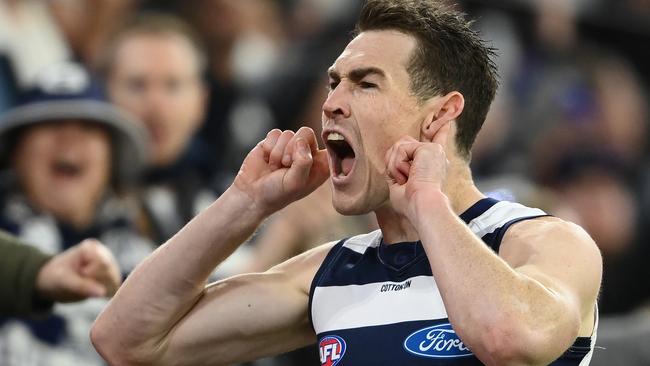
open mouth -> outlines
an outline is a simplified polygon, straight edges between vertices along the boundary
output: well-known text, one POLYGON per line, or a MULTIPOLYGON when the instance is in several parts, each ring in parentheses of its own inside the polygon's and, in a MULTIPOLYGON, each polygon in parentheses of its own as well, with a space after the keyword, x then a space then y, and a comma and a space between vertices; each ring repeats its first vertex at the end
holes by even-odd
POLYGON ((330 161, 331 163, 333 176, 338 177, 343 177, 348 176, 354 167, 355 159, 355 153, 351 146, 340 133, 332 132, 327 135, 326 142, 327 147, 330 154, 330 161))
POLYGON ((81 164, 75 163, 68 161, 61 160, 53 162, 51 167, 54 177, 59 178, 68 178, 68 179, 80 177, 82 175, 83 171, 81 164))

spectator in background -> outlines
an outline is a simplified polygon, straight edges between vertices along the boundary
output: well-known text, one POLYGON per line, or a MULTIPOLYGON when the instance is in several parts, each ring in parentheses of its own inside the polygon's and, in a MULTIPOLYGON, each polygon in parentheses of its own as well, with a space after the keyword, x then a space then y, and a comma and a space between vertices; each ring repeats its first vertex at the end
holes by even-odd
MULTIPOLYGON (((221 157, 210 162, 215 174, 211 182, 219 190, 227 189, 238 170, 239 165, 250 149, 272 128, 276 127, 277 116, 271 108, 268 98, 270 76, 277 74, 277 68, 293 62, 293 55, 286 50, 287 42, 285 28, 287 22, 283 17, 280 3, 272 0, 251 0, 241 1, 219 0, 197 0, 190 3, 176 1, 182 5, 178 7, 192 24, 196 26, 206 46, 208 57, 207 70, 207 83, 210 91, 204 123, 199 133, 209 144, 208 155, 221 157)), ((305 90, 295 86, 291 89, 283 89, 278 97, 293 105, 300 105, 301 101, 294 98, 295 92, 299 95, 305 90)), ((306 72, 301 63, 292 70, 300 70, 299 74, 306 72)))
POLYGON ((4 232, 0 232, 0 315, 33 316, 51 311, 55 302, 76 302, 91 297, 112 296, 121 283, 120 269, 111 253, 100 243, 92 239, 88 239, 55 256, 48 255, 4 232))
POLYGON ((90 65, 95 61, 98 50, 103 48, 107 36, 119 22, 115 22, 131 12, 135 1, 131 0, 62 1, 5 0, 0 2, 0 58, 6 58, 16 81, 20 87, 25 88, 30 86, 41 69, 53 63, 76 59, 81 60, 90 65))
POLYGON ((201 159, 219 159, 219 156, 209 156, 195 137, 203 119, 207 94, 202 78, 206 62, 204 53, 190 27, 178 19, 168 15, 148 13, 140 16, 129 22, 113 37, 103 60, 102 71, 106 79, 110 99, 117 105, 136 115, 148 131, 152 142, 151 153, 142 194, 150 236, 159 244, 165 241, 215 198, 215 194, 207 188, 210 172, 201 166, 201 159))
MULTIPOLYGON (((127 186, 137 174, 145 157, 145 135, 126 115, 103 99, 100 88, 78 64, 54 64, 41 73, 37 85, 23 96, 21 104, 0 117, 0 156, 7 159, 2 163, 9 168, 10 178, 5 177, 0 204, 0 227, 35 245, 46 253, 55 254, 70 248, 88 237, 99 238, 115 256, 125 275, 143 258, 152 251, 153 245, 137 233, 133 205, 128 204, 127 186)), ((101 365, 102 361, 92 348, 88 339, 89 326, 107 302, 102 299, 93 299, 77 304, 57 305, 52 314, 44 319, 26 321, 10 318, 0 319, 0 364, 8 366, 53 365, 101 365)))

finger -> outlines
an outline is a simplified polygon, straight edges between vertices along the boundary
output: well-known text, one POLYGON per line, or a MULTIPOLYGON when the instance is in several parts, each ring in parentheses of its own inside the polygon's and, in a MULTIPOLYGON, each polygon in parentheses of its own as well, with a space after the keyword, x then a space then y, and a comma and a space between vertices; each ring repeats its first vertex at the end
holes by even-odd
POLYGON ((422 143, 410 137, 405 137, 396 143, 393 148, 390 164, 392 170, 391 171, 395 178, 397 183, 404 184, 409 179, 412 164, 417 148, 422 145, 422 143))
POLYGON ((404 180, 399 183, 405 183, 407 182, 410 175, 411 163, 409 162, 402 161, 398 161, 395 166, 395 168, 401 175, 402 179, 404 180))
POLYGON ((392 173, 396 176, 398 184, 402 184, 407 183, 410 169, 410 160, 406 152, 403 147, 403 144, 396 146, 394 151, 391 164, 394 173, 392 173))
MULTIPOLYGON (((273 167, 279 168, 283 166, 283 158, 285 154, 285 150, 287 145, 291 140, 294 135, 294 131, 287 130, 282 132, 270 153, 269 160, 269 164, 273 167)), ((289 165, 284 165, 287 167, 289 165)))
POLYGON ((391 170, 392 159, 393 157, 393 152, 395 148, 395 144, 386 151, 384 159, 385 161, 385 174, 390 183, 394 183, 397 181, 396 180, 391 170))
POLYGON ((270 154, 273 148, 276 144, 278 139, 283 132, 278 129, 273 129, 267 133, 266 137, 261 144, 261 146, 264 152, 264 159, 268 164, 270 154))
POLYGON ((446 148, 447 142, 448 137, 451 126, 451 121, 448 121, 442 126, 440 128, 433 137, 431 142, 439 144, 445 148, 446 148))
POLYGON ((312 155, 313 162, 311 167, 310 174, 311 184, 317 187, 324 183, 328 179, 330 174, 329 163, 329 159, 328 154, 326 149, 321 149, 323 150, 318 150, 314 153, 312 155))
POLYGON ((81 269, 80 275, 85 278, 92 279, 101 283, 108 289, 116 289, 121 283, 121 278, 119 270, 116 263, 99 259, 87 264, 87 265, 81 269))
POLYGON ((109 250, 99 241, 95 239, 86 239, 79 244, 79 249, 81 256, 81 269, 82 273, 85 271, 94 271, 99 270, 99 267, 107 267, 109 262, 114 261, 113 257, 109 250))
POLYGON ((392 177, 389 169, 392 155, 392 151, 394 147, 395 146, 390 146, 385 153, 384 159, 385 167, 385 175, 392 180, 392 177))
POLYGON ((296 134, 297 137, 303 138, 308 145, 312 153, 312 155, 317 151, 319 150, 318 142, 316 136, 315 132, 311 128, 307 127, 304 126, 299 129, 296 134))
POLYGON ((90 297, 102 297, 106 296, 107 292, 105 286, 95 280, 71 274, 65 277, 63 285, 70 294, 71 292, 73 298, 82 298, 82 299, 90 297))
POLYGON ((94 280, 104 285, 108 292, 113 292, 118 288, 121 283, 121 276, 119 267, 116 260, 110 251, 99 241, 92 239, 88 239, 80 244, 83 258, 82 263, 79 273, 82 277, 94 280))
POLYGON ((397 143, 391 149, 389 156, 389 160, 387 166, 388 175, 396 182, 394 183, 403 184, 406 180, 406 176, 398 169, 397 169, 396 165, 399 160, 399 151, 397 143))
POLYGON ((282 165, 286 167, 291 166, 291 162, 297 139, 303 139, 308 145, 313 156, 318 150, 318 145, 314 131, 311 128, 303 126, 296 132, 292 139, 287 145, 284 152, 282 160, 282 165))
POLYGON ((300 139, 296 140, 296 146, 292 158, 292 163, 285 177, 285 181, 287 190, 295 190, 307 184, 308 181, 313 159, 309 146, 301 137, 300 139))
POLYGON ((77 254, 78 262, 78 270, 82 270, 84 268, 88 266, 88 264, 94 262, 98 256, 105 255, 102 253, 103 245, 97 240, 93 238, 89 238, 84 240, 77 245, 74 249, 77 254))
POLYGON ((410 174, 410 171, 415 154, 415 152, 421 144, 420 142, 405 142, 397 146, 395 168, 401 173, 402 173, 407 180, 410 174))

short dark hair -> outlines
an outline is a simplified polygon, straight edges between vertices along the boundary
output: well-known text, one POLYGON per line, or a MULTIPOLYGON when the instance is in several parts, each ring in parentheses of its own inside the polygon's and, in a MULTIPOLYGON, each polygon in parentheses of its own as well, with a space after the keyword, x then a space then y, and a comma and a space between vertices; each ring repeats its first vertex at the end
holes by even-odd
POLYGON ((116 32, 112 34, 99 62, 99 71, 104 77, 108 77, 114 64, 116 55, 120 46, 124 41, 132 36, 147 35, 163 36, 176 35, 187 40, 193 51, 196 57, 199 76, 203 76, 207 63, 207 57, 203 43, 194 28, 179 17, 167 13, 150 11, 138 14, 126 20, 116 32))
POLYGON ((361 14, 356 26, 356 33, 377 30, 395 30, 414 37, 417 41, 417 45, 407 66, 412 92, 422 101, 437 95, 443 95, 453 91, 459 91, 465 98, 465 107, 457 122, 456 144, 460 154, 469 159, 471 148, 484 121, 498 86, 497 68, 492 58, 495 54, 495 50, 487 46, 476 31, 471 28, 472 22, 466 20, 464 14, 439 1, 431 0, 367 0, 362 9, 361 14))

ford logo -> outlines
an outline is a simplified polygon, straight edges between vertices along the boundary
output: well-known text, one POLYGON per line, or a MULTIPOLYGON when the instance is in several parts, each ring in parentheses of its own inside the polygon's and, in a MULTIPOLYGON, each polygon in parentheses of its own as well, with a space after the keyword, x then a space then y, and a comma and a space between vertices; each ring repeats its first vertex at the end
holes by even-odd
POLYGON ((471 351, 464 344, 456 334, 450 323, 445 323, 418 330, 407 337, 404 342, 404 348, 411 353, 419 356, 433 358, 453 358, 471 356, 471 351))

